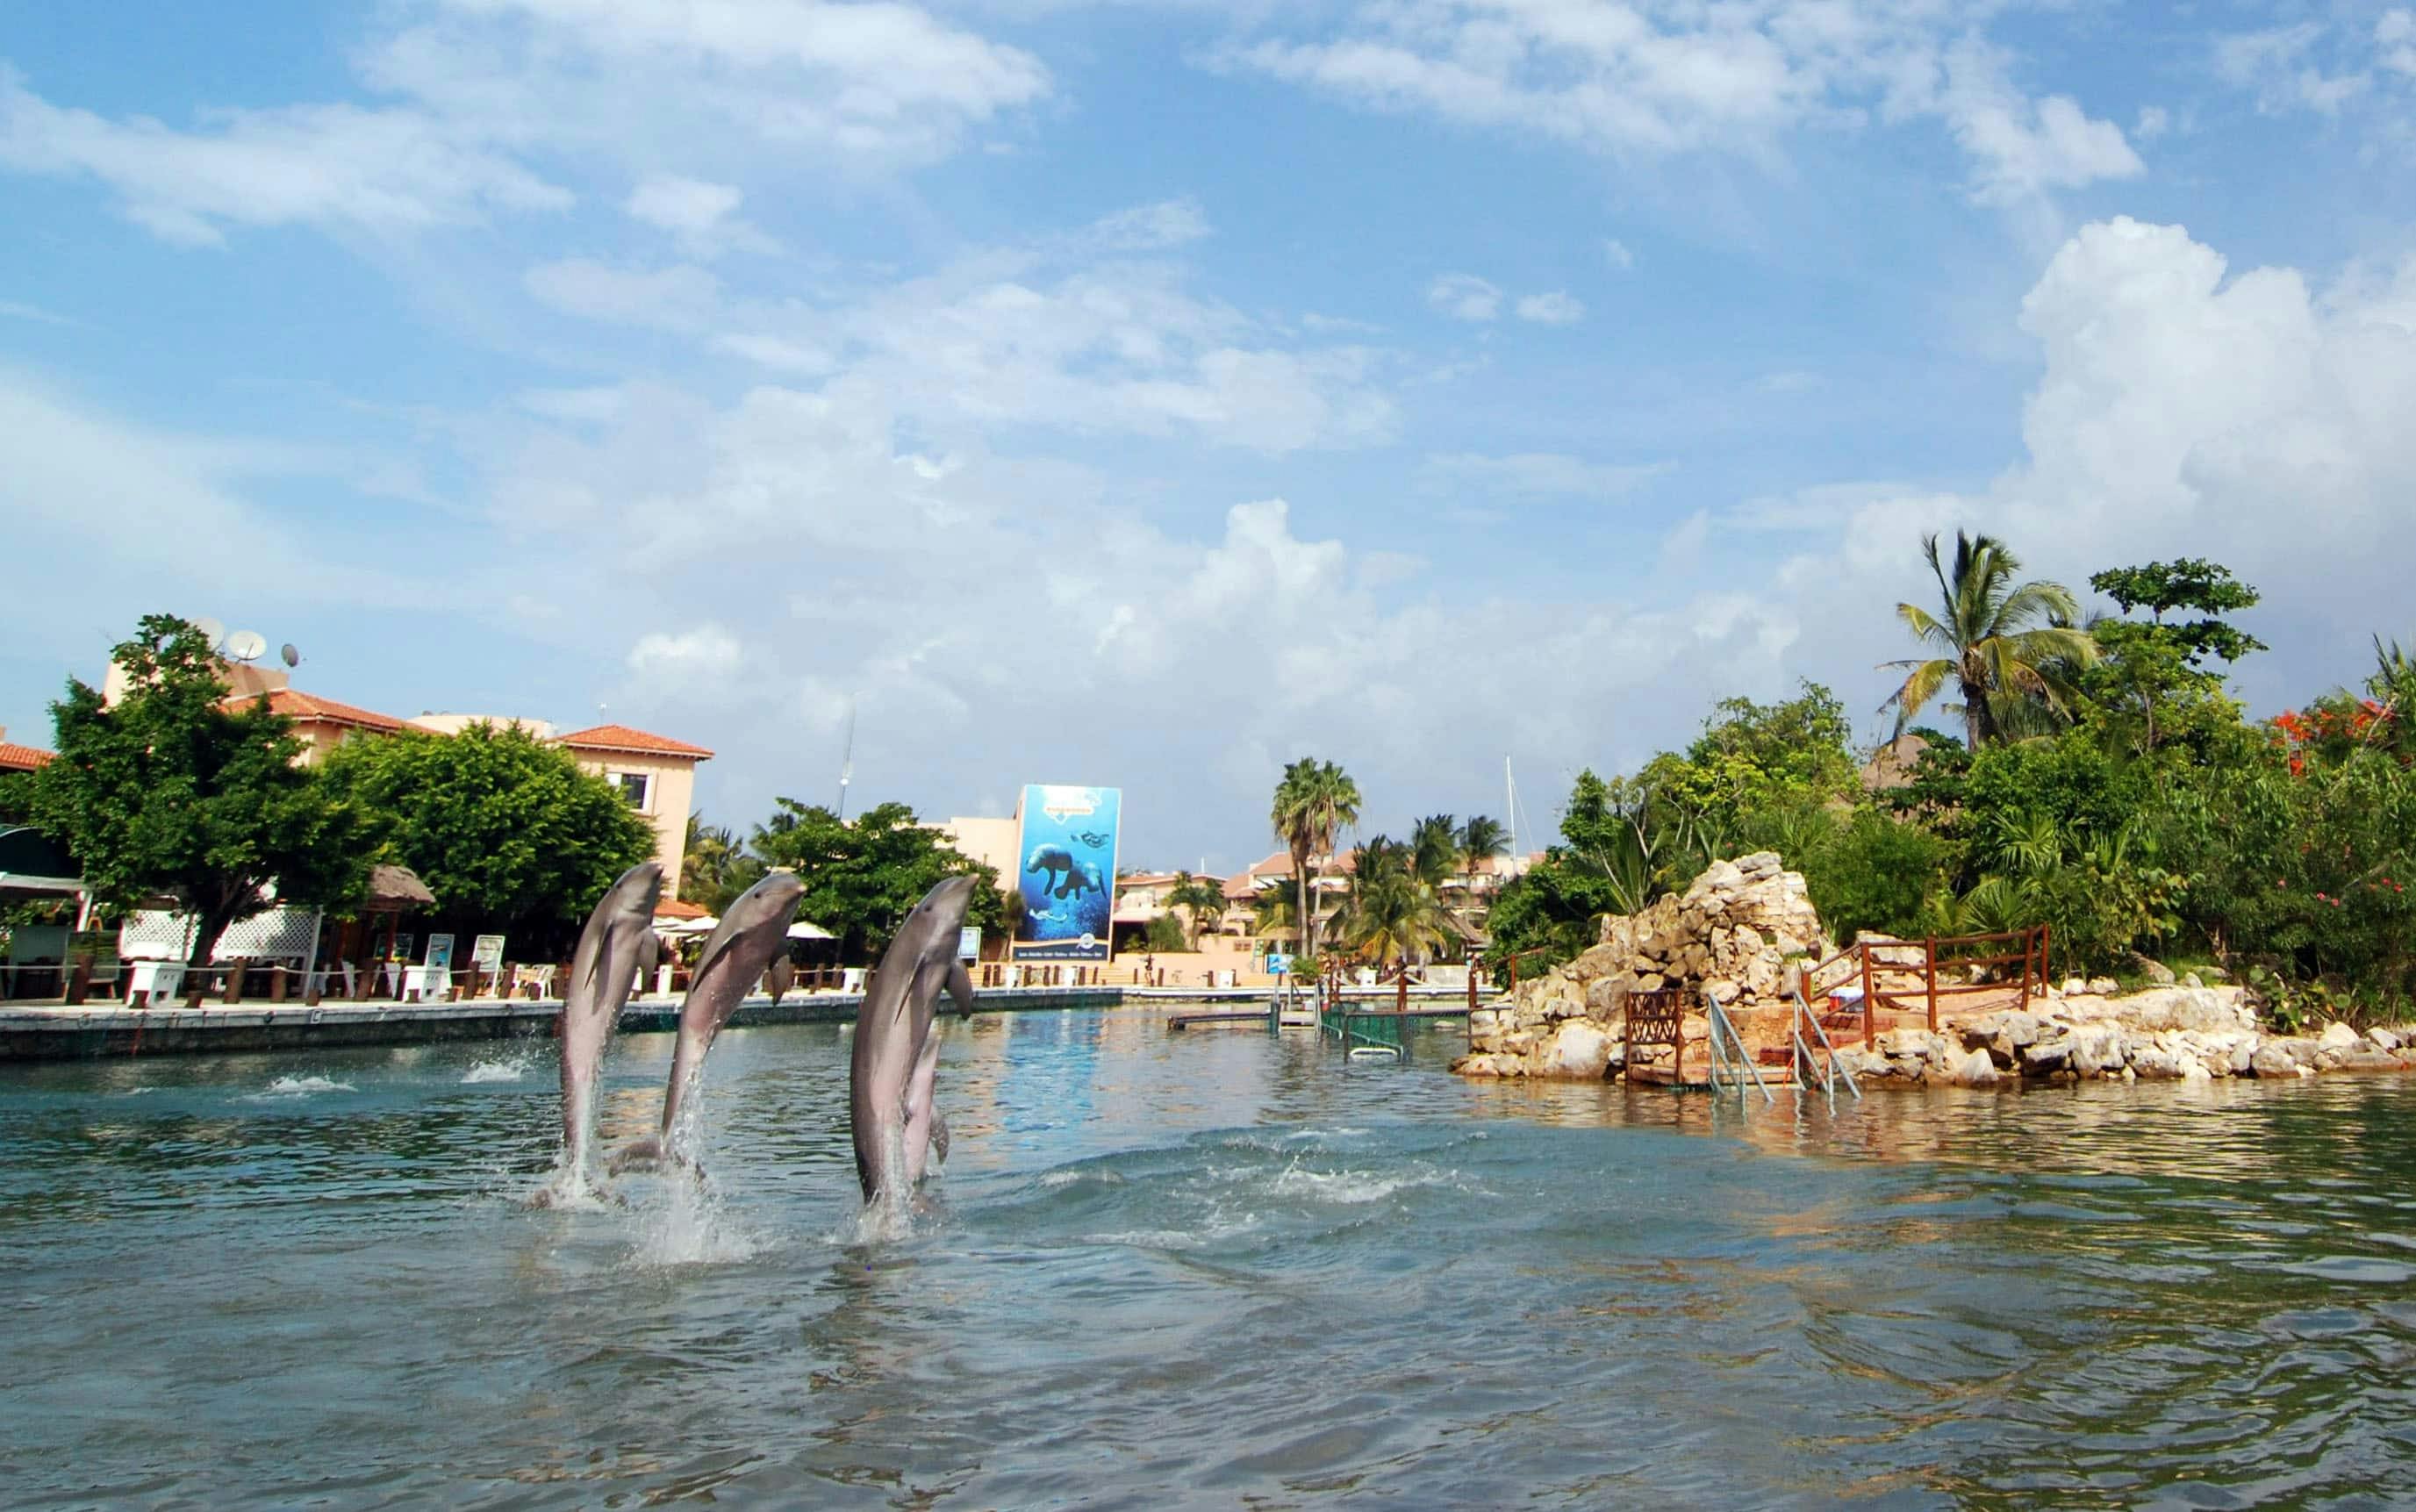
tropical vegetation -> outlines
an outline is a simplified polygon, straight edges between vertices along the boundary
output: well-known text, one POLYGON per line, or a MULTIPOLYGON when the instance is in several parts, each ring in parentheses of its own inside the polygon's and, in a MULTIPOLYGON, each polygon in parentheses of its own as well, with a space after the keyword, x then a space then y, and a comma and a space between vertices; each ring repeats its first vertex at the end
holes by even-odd
POLYGON ((2345 1011, 2407 1002, 2416 986, 2416 668, 2397 641, 2374 640, 2371 664, 2341 687, 2265 720, 2251 720, 2227 686, 2232 668, 2266 647, 2236 621, 2258 597, 2223 566, 2193 557, 2106 569, 2089 581, 2119 612, 2086 621, 2060 584, 2024 580, 2015 553, 1992 537, 1957 536, 1951 556, 1933 537, 1921 550, 1940 594, 1935 611, 1900 605, 1898 618, 1928 654, 1891 665, 1904 675, 1887 704, 1905 736, 1879 762, 1853 748, 1842 703, 1814 683, 1780 703, 1723 701, 1686 749, 1656 755, 1630 779, 1578 775, 1546 859, 1503 891, 1490 914, 1493 953, 1561 958, 1590 945, 1596 916, 1634 911, 1687 884, 1711 856, 1771 848, 1802 873, 1832 933, 1952 934, 2049 924, 2059 967, 2118 975, 2145 972, 2149 959, 2219 967, 2262 981, 2271 1001, 2345 1011), (1956 736, 1909 723, 1951 692, 1956 736))

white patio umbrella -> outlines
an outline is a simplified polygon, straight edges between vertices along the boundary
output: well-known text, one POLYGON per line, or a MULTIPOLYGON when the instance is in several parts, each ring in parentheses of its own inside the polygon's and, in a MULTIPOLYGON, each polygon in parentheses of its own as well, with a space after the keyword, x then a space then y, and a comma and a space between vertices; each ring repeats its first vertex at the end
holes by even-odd
POLYGON ((708 934, 719 925, 717 916, 707 915, 699 918, 659 922, 656 925, 656 932, 659 937, 683 938, 708 934))
POLYGON ((792 923, 787 930, 787 938, 798 940, 823 940, 836 938, 832 932, 808 921, 800 919, 792 923))

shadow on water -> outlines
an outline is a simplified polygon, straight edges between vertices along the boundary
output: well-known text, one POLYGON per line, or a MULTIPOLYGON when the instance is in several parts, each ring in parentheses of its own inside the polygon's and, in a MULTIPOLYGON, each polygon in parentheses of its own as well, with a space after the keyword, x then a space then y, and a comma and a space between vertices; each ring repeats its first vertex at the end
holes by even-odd
MULTIPOLYGON (((1148 1013, 988 1016, 951 1027, 941 1086, 954 1159, 905 1238, 862 1245, 845 1108, 846 1032, 825 1025, 730 1032, 707 1070, 705 1188, 634 1177, 594 1211, 534 1211, 522 1202, 553 1160, 556 1091, 549 1047, 457 1046, 18 1068, 0 1073, 0 1262, 13 1279, 0 1479, 25 1504, 313 1500, 332 1504, 589 1506, 613 1500, 829 1505, 1299 1505, 1373 1498, 1411 1504, 2070 1506, 2380 1505, 2416 1477, 2416 1205, 2411 1090, 2393 1081, 1891 1095, 1836 1111, 1608 1087, 1463 1082, 1442 1073, 1453 1036, 1415 1030, 1408 1066, 1348 1064, 1307 1034, 1170 1033, 1148 1013)), ((616 1046, 600 1109, 604 1148, 653 1126, 671 1040, 644 1036, 616 1046)))

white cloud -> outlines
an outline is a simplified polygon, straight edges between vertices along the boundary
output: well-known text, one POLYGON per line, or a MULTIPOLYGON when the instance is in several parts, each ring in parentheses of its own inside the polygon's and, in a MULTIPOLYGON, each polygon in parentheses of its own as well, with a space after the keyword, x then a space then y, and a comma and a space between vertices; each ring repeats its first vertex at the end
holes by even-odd
POLYGON ((1613 267, 1622 271, 1631 270, 1636 265, 1636 256, 1624 243, 1617 239, 1608 239, 1603 243, 1606 261, 1613 267))
POLYGON ((2306 23, 2227 36, 2217 39, 2214 56, 2217 75, 2230 83, 2255 91, 2259 109, 2273 114, 2303 108, 2330 116, 2367 89, 2372 80, 2361 68, 2328 73, 2316 53, 2328 50, 2329 28, 2321 23, 2306 23))
POLYGON ((2162 107, 2151 105, 2140 107, 2132 133, 2143 141, 2154 140, 2166 134, 2171 124, 2169 113, 2162 107))
POLYGON ((0 317, 54 325, 68 326, 82 324, 72 319, 30 304, 8 300, 0 300, 0 317))
POLYGON ((681 630, 650 632, 638 638, 625 660, 631 676, 657 697, 675 700, 696 695, 735 691, 730 686, 741 668, 745 651, 735 635, 717 624, 705 624, 681 630))
POLYGON ((1194 200, 1179 199, 1125 209, 1104 218, 1091 227, 1090 239, 1104 249, 1118 251, 1166 250, 1210 236, 1211 227, 1202 207, 1194 200))
POLYGON ((777 244, 735 213, 745 198, 738 187, 672 175, 654 175, 638 184, 623 205, 632 219, 670 234, 690 257, 709 258, 730 249, 760 252, 777 250, 777 244))
POLYGON ((384 234, 568 206, 573 196, 535 164, 619 164, 649 172, 627 204, 632 216, 679 234, 689 256, 770 249, 761 232, 733 218, 723 185, 658 172, 656 158, 671 144, 686 157, 733 165, 774 159, 854 179, 935 162, 960 148, 968 135, 1049 96, 1049 76, 1034 57, 892 0, 399 0, 375 13, 381 29, 355 53, 361 81, 387 102, 204 110, 188 129, 140 115, 117 118, 50 103, 0 64, 0 170, 99 180, 116 194, 129 219, 180 245, 219 245, 229 226, 305 226, 384 234))
POLYGON ((1049 73, 1036 59, 901 3, 832 4, 818 0, 422 0, 400 8, 403 23, 365 53, 368 81, 497 141, 636 156, 665 141, 738 158, 754 151, 813 152, 819 168, 847 175, 933 161, 958 149, 970 132, 1049 94, 1049 73))
POLYGON ((588 259, 572 258, 536 265, 524 274, 523 284, 537 300, 564 312, 591 319, 677 331, 700 331, 717 316, 720 302, 718 281, 705 270, 686 265, 648 270, 618 268, 588 259))
POLYGON ((1519 319, 1532 323, 1550 325, 1572 325, 1583 320, 1586 312, 1584 304, 1563 290, 1522 296, 1517 303, 1516 311, 1519 319))
POLYGON ((1427 290, 1427 302, 1435 309, 1455 319, 1475 323, 1489 322, 1498 317, 1503 292, 1486 280, 1469 274, 1448 274, 1437 278, 1427 290))
POLYGON ((2068 98, 2032 101, 2005 83, 2001 61, 1979 38, 1996 5, 1942 0, 1905 6, 1889 0, 1753 0, 1744 4, 1590 5, 1569 0, 1365 0, 1334 35, 1284 37, 1235 44, 1218 56, 1222 66, 1255 70, 1385 111, 1433 114, 1468 126, 1521 132, 1628 158, 1709 150, 1762 158, 1790 130, 1854 129, 1868 117, 1943 119, 1974 159, 1974 194, 1993 202, 2140 172, 2118 126, 2090 118, 2068 98))
POLYGON ((571 196, 498 152, 418 112, 329 105, 207 113, 201 129, 183 132, 145 116, 115 121, 84 110, 59 108, 35 95, 0 66, 0 167, 52 176, 89 176, 111 187, 129 218, 167 240, 191 245, 218 245, 227 224, 264 226, 302 224, 375 232, 403 231, 476 219, 491 210, 542 211, 566 207, 571 196))
POLYGON ((1472 453, 1430 455, 1426 464, 1430 479, 1438 484, 1470 489, 1481 492, 1541 497, 1561 496, 1608 499, 1630 492, 1646 481, 1670 470, 1668 464, 1603 464, 1559 453, 1524 453, 1496 456, 1472 453))

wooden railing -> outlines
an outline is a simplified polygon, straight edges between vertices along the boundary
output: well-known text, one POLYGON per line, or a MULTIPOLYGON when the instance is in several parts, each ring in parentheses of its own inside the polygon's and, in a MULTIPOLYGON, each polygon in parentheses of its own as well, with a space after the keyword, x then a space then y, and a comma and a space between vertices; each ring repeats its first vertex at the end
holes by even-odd
POLYGON ((1941 1001, 1980 994, 2001 995, 2009 986, 2017 988, 2019 1006, 2025 1010, 2046 991, 2050 970, 2051 927, 2043 925, 2027 930, 1978 935, 1914 940, 1858 942, 1800 973, 1799 987, 1807 1001, 1831 996, 1858 986, 1865 1047, 1876 1044, 1879 1012, 1922 1012, 1930 1032, 1939 1030, 1941 1001), (1987 980, 2001 968, 2018 966, 2018 975, 2010 979, 1987 980), (1823 980, 1823 974, 1841 966, 1846 970, 1834 980, 1823 980), (1919 978, 1916 986, 1899 985, 1908 976, 1919 978), (1940 973, 1956 974, 1942 981, 1940 973))

